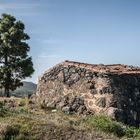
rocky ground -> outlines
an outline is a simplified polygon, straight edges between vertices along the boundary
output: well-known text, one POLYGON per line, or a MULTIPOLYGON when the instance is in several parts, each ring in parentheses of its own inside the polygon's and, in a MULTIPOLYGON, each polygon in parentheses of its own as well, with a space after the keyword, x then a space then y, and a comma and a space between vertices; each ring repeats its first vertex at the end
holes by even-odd
POLYGON ((26 98, 25 99, 11 98, 10 99, 4 98, 0 98, 0 138, 3 140, 117 140, 121 139, 124 140, 131 139, 135 140, 138 139, 138 133, 137 135, 135 134, 136 130, 126 129, 126 126, 124 126, 116 122, 111 121, 110 119, 102 116, 98 117, 88 116, 89 117, 79 115, 77 114, 68 114, 61 112, 61 111, 50 108, 45 108, 41 106, 37 106, 31 101, 26 98))

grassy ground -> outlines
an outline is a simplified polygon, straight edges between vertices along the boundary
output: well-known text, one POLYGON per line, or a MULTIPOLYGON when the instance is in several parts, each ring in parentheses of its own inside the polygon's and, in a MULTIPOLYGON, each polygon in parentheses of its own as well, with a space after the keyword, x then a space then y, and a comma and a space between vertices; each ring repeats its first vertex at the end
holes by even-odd
POLYGON ((30 105, 28 99, 20 99, 16 98, 12 99, 7 99, 1 98, 0 101, 0 139, 5 140, 121 140, 127 140, 131 139, 136 140, 140 140, 140 129, 126 126, 120 123, 113 121, 109 118, 105 116, 89 116, 87 117, 79 116, 75 114, 66 114, 60 111, 52 110, 51 109, 43 110, 39 108, 30 102, 30 105))

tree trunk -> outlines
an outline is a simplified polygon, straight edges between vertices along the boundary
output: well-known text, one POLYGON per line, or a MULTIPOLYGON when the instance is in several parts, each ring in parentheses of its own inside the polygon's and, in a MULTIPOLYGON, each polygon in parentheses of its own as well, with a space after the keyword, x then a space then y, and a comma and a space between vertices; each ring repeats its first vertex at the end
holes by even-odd
MULTIPOLYGON (((5 72, 6 77, 5 80, 5 88, 4 86, 5 90, 5 91, 4 95, 7 97, 10 97, 9 86, 10 74, 8 70, 5 72)), ((5 56, 5 66, 8 66, 8 56, 6 51, 5 56)))
POLYGON ((10 94, 9 89, 5 88, 5 93, 3 94, 7 97, 10 97, 10 94))
POLYGON ((10 84, 9 86, 10 82, 9 84, 11 74, 8 72, 6 73, 5 84, 5 88, 4 86, 5 90, 5 93, 4 93, 6 97, 10 97, 10 89, 9 88, 10 84))

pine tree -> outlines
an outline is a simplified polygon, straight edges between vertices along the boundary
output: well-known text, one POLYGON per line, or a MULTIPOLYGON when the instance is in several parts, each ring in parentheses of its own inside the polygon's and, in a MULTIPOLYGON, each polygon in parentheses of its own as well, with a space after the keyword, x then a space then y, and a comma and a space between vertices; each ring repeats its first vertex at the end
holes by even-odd
POLYGON ((24 32, 25 28, 24 24, 20 21, 18 21, 12 16, 8 14, 2 14, 1 18, 0 19, 0 88, 3 88, 5 92, 5 96, 9 97, 10 95, 10 90, 12 91, 16 89, 17 87, 22 86, 22 84, 21 80, 32 75, 34 71, 33 66, 32 59, 29 55, 28 57, 28 53, 30 49, 29 45, 26 42, 29 38, 28 34, 24 32))

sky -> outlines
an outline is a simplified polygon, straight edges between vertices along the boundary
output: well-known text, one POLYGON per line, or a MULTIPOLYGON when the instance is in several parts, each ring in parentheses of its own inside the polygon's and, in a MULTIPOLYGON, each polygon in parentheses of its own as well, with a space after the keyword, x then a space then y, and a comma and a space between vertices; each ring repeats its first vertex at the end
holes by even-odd
POLYGON ((37 83, 38 77, 45 71, 49 68, 56 64, 66 60, 70 60, 94 64, 124 64, 140 66, 140 4, 140 0, 0 0, 0 14, 7 13, 15 16, 17 20, 21 20, 25 25, 25 32, 29 33, 30 39, 28 42, 31 49, 29 53, 33 60, 35 71, 31 78, 27 78, 26 80, 31 81, 37 83))

